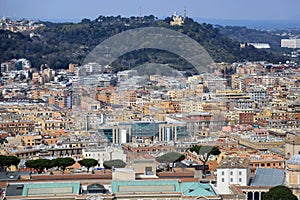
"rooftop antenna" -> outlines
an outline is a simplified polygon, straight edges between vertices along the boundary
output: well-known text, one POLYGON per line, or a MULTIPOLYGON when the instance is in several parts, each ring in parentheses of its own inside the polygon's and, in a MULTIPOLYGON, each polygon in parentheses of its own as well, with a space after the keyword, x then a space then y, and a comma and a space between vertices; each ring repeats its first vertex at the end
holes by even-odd
POLYGON ((142 23, 142 9, 140 5, 139 10, 139 15, 140 23, 142 23))
POLYGON ((186 12, 186 6, 184 6, 184 18, 188 17, 187 16, 186 14, 187 10, 186 12))

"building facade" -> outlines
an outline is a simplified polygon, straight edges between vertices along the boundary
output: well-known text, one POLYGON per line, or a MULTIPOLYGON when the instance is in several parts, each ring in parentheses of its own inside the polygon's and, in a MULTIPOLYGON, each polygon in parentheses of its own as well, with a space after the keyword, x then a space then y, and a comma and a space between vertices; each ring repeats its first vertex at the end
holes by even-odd
POLYGON ((249 159, 245 158, 233 157, 227 157, 220 162, 217 168, 217 189, 219 194, 231 194, 230 187, 230 185, 236 184, 237 185, 246 186, 249 182, 250 175, 249 170, 249 159))

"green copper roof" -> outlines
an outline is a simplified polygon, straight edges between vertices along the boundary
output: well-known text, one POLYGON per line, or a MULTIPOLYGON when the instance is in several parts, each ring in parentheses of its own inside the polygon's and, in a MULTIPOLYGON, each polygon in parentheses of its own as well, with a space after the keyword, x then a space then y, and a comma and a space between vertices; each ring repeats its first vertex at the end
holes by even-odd
POLYGON ((137 180, 135 181, 113 181, 112 184, 112 193, 127 193, 142 192, 146 193, 169 192, 180 192, 185 196, 217 196, 217 195, 213 189, 209 184, 205 184, 198 182, 183 182, 181 183, 177 180, 137 180))
POLYGON ((134 181, 113 181, 112 184, 112 193, 122 193, 141 192, 150 192, 148 193, 155 192, 180 192, 180 189, 178 180, 138 180, 134 181))
POLYGON ((186 196, 216 196, 216 194, 212 187, 208 184, 205 184, 197 182, 184 182, 180 184, 181 189, 182 193, 186 196))
POLYGON ((23 193, 22 191, 22 196, 53 196, 63 194, 79 194, 80 184, 79 182, 42 182, 40 183, 30 183, 24 184, 23 193))

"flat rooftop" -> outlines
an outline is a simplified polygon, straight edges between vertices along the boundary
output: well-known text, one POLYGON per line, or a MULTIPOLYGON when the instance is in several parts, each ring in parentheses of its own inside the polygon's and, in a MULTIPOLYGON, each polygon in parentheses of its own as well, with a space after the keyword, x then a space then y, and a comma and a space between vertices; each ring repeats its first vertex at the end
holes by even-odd
POLYGON ((217 168, 247 168, 249 167, 249 163, 251 161, 247 158, 233 157, 226 157, 225 159, 221 160, 217 168))

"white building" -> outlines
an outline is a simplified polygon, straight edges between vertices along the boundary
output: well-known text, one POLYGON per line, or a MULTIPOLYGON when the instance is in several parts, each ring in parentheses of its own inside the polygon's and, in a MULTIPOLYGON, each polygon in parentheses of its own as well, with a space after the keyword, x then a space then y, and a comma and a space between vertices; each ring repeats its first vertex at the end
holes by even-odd
POLYGON ((184 24, 184 20, 183 17, 182 17, 178 15, 177 14, 175 11, 172 17, 172 21, 171 19, 170 24, 172 26, 182 26, 184 24))
POLYGON ((247 185, 249 181, 249 164, 250 160, 246 158, 232 157, 227 157, 220 162, 217 168, 217 190, 219 194, 231 194, 230 185, 234 184, 237 185, 243 186, 247 186, 247 185))
POLYGON ((267 92, 267 90, 265 88, 261 87, 255 87, 251 88, 250 90, 248 90, 249 95, 250 93, 250 99, 255 101, 262 100, 266 99, 268 97, 267 92))
POLYGON ((226 89, 226 79, 222 78, 221 77, 210 74, 205 74, 203 75, 204 79, 204 85, 206 85, 209 90, 209 92, 215 92, 218 91, 216 90, 221 91, 226 89))
POLYGON ((248 43, 248 44, 253 46, 257 49, 267 49, 271 48, 269 44, 267 43, 248 43))
POLYGON ((281 42, 281 47, 292 48, 300 48, 300 39, 282 39, 281 42))
POLYGON ((97 148, 91 148, 83 149, 83 153, 84 158, 92 158, 98 161, 100 167, 103 167, 103 162, 106 161, 118 159, 123 160, 125 163, 126 161, 126 155, 122 149, 121 148, 113 147, 105 147, 101 148, 99 147, 97 148))

